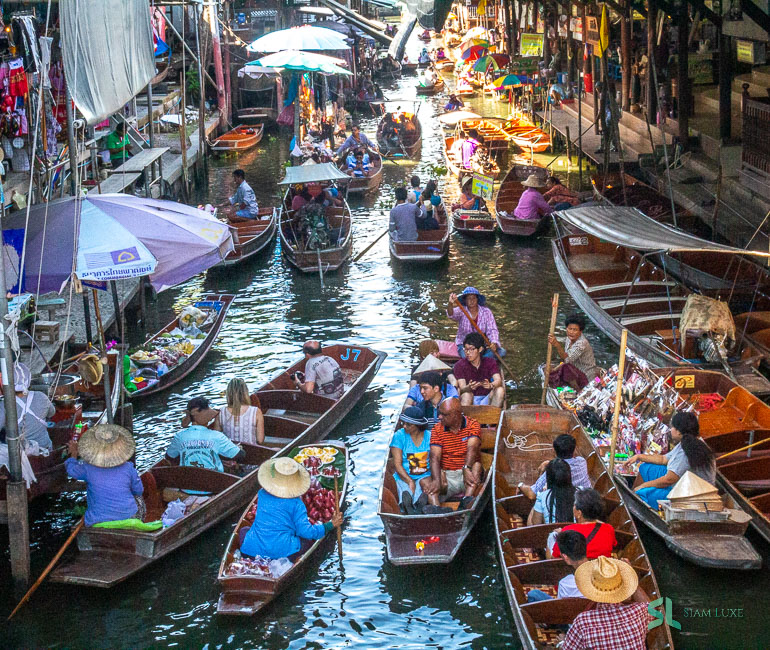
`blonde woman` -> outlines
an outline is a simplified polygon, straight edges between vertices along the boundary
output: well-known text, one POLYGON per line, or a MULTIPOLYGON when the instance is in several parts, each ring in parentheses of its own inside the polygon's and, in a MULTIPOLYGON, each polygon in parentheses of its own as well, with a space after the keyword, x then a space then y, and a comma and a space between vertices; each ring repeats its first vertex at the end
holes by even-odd
POLYGON ((264 444, 264 421, 261 409, 257 406, 252 406, 247 385, 242 379, 234 378, 229 382, 226 391, 227 406, 219 411, 218 424, 224 434, 234 442, 243 442, 249 444, 264 444))

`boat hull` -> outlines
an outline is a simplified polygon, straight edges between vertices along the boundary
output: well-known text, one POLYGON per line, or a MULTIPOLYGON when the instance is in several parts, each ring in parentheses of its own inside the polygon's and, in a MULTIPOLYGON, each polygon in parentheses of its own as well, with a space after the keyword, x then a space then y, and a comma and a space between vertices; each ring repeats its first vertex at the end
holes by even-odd
POLYGON ((449 250, 449 232, 447 226, 443 226, 440 230, 418 232, 420 240, 411 242, 396 242, 391 236, 389 246, 390 254, 397 260, 402 263, 419 265, 436 264, 448 258, 449 250), (433 236, 437 237, 434 239, 427 239, 433 236))
POLYGON ((233 129, 214 141, 211 146, 212 151, 221 153, 247 151, 255 146, 261 141, 264 131, 264 124, 252 126, 240 126, 233 129))

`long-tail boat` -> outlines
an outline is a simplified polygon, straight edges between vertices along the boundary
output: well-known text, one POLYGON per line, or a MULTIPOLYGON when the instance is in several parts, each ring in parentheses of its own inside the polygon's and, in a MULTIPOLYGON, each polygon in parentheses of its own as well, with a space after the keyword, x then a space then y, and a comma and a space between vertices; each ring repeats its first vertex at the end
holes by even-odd
MULTIPOLYGON (((641 586, 652 601, 661 596, 652 566, 634 523, 610 476, 577 419, 572 414, 547 406, 517 405, 502 414, 498 431, 492 468, 492 497, 498 556, 510 608, 522 646, 529 650, 552 648, 557 643, 565 625, 570 625, 577 615, 591 607, 592 602, 584 598, 557 599, 555 585, 572 570, 562 559, 545 559, 544 551, 549 533, 564 526, 567 522, 526 526, 527 517, 534 504, 515 487, 521 481, 531 485, 539 475, 539 464, 552 458, 551 442, 560 434, 571 434, 577 441, 576 454, 585 458, 592 483, 603 499, 605 507, 604 521, 612 525, 619 545, 616 552, 618 558, 628 560, 638 574, 641 586), (527 594, 533 589, 540 589, 555 598, 549 600, 528 603, 527 594), (507 442, 515 437, 526 437, 528 447, 538 443, 544 446, 541 451, 533 451, 507 442)), ((655 650, 674 647, 668 623, 664 623, 647 633, 647 648, 655 650)))
POLYGON ((502 129, 508 134, 516 145, 528 152, 532 154, 545 152, 551 145, 550 137, 545 131, 525 120, 520 118, 508 120, 502 125, 502 129))
MULTIPOLYGON (((458 138, 455 134, 444 136, 444 157, 449 171, 461 181, 467 176, 471 176, 474 172, 488 176, 494 180, 500 175, 500 168, 496 161, 489 157, 489 152, 485 149, 486 153, 486 157, 481 164, 477 163, 475 159, 471 159, 472 167, 466 166, 463 161, 462 155, 457 152, 453 145, 458 142, 458 138)), ((479 145, 481 148, 485 145, 479 145)))
POLYGON ((548 174, 544 168, 537 166, 516 164, 512 166, 502 181, 495 199, 495 210, 497 223, 504 234, 519 237, 531 237, 536 236, 546 231, 550 222, 550 216, 545 215, 539 219, 526 220, 514 218, 514 211, 525 188, 521 183, 533 174, 540 176, 544 182, 548 174))
POLYGON ((229 253, 222 262, 211 268, 216 271, 225 268, 235 266, 255 257, 267 249, 269 245, 275 238, 282 208, 278 207, 266 207, 259 210, 260 219, 235 222, 228 224, 235 230, 234 237, 234 250, 229 253))
POLYGON ((462 235, 475 238, 490 237, 494 237, 497 229, 497 222, 487 210, 469 210, 457 209, 452 214, 452 225, 455 231, 462 235))
POLYGON ((436 82, 432 84, 423 84, 421 80, 415 87, 415 91, 417 95, 435 95, 444 90, 445 84, 443 77, 439 76, 436 82))
POLYGON ((680 319, 690 291, 648 258, 654 254, 703 250, 725 254, 752 254, 746 251, 705 241, 651 220, 632 208, 613 208, 592 206, 575 208, 556 213, 557 237, 551 242, 557 269, 564 285, 581 308, 609 337, 619 343, 622 329, 628 329, 628 347, 654 366, 686 366, 696 362, 708 368, 729 368, 739 383, 755 394, 770 394, 770 382, 756 370, 759 360, 755 349, 744 340, 738 340, 731 355, 725 359, 716 349, 711 333, 680 332, 680 319))
POLYGON ((483 139, 485 145, 491 153, 507 150, 513 138, 501 128, 502 120, 499 118, 476 118, 474 119, 465 119, 459 122, 458 126, 462 135, 467 136, 472 131, 476 131, 483 139))
POLYGON ((404 112, 399 109, 386 112, 380 120, 377 131, 377 140, 381 153, 387 157, 400 157, 413 159, 421 148, 422 140, 422 131, 420 122, 415 112, 404 112), (412 126, 408 129, 404 128, 407 122, 412 126))
POLYGON ((451 508, 452 513, 407 515, 401 513, 395 481, 392 476, 395 470, 392 457, 388 451, 379 493, 379 504, 378 513, 384 524, 388 560, 395 565, 446 564, 452 561, 483 512, 489 498, 490 472, 496 430, 502 409, 490 406, 463 406, 463 414, 480 422, 482 435, 481 450, 481 461, 486 474, 483 484, 478 487, 471 508, 459 510, 459 499, 453 497, 441 505, 451 508), (422 550, 415 545, 426 538, 439 538, 426 544, 422 550))
POLYGON ((324 211, 328 226, 328 244, 308 243, 315 238, 314 233, 299 231, 299 211, 291 210, 292 196, 291 186, 312 183, 328 184, 336 181, 348 183, 351 178, 342 173, 334 163, 321 163, 315 165, 291 167, 287 168, 285 179, 279 184, 290 186, 286 191, 279 229, 282 254, 290 265, 305 273, 325 273, 337 270, 345 264, 352 252, 352 219, 350 209, 346 201, 340 206, 327 206, 324 211))
MULTIPOLYGON (((371 166, 371 172, 368 176, 362 177, 357 177, 353 176, 348 184, 347 190, 347 194, 361 195, 375 190, 380 186, 383 175, 383 162, 381 156, 374 152, 368 152, 370 158, 371 166)), ((338 164, 340 170, 344 172, 347 168, 347 163, 343 158, 338 164)))
POLYGON ((217 523, 252 498, 258 486, 257 475, 259 464, 285 450, 319 441, 328 435, 361 398, 385 357, 385 353, 358 345, 337 344, 323 347, 322 353, 335 359, 341 367, 346 388, 340 400, 298 391, 290 377, 293 373, 305 369, 305 359, 298 361, 269 381, 252 395, 252 402, 263 410, 266 435, 264 445, 242 445, 247 459, 237 470, 241 473, 222 472, 196 467, 171 466, 164 458, 141 475, 148 512, 144 520, 153 522, 161 517, 169 502, 179 497, 182 490, 211 493, 206 500, 195 499, 184 517, 170 526, 154 531, 144 531, 87 527, 81 530, 77 539, 77 551, 69 554, 51 574, 52 581, 105 588, 111 587, 172 552, 217 523))
POLYGON ((443 261, 448 258, 450 244, 448 224, 444 223, 437 230, 420 230, 416 241, 395 241, 391 233, 389 233, 389 250, 394 259, 406 264, 419 265, 435 264, 443 261))
MULTIPOLYGON (((323 538, 314 541, 310 547, 294 562, 292 567, 278 577, 272 576, 268 570, 264 573, 238 573, 234 566, 243 561, 237 557, 240 547, 240 530, 251 526, 259 504, 257 494, 245 510, 235 527, 225 550, 218 572, 218 579, 222 592, 218 600, 216 614, 247 616, 255 614, 278 597, 291 586, 296 584, 307 571, 312 559, 318 552, 326 537, 334 535, 330 532, 323 538)), ((340 473, 338 497, 338 506, 342 511, 348 483, 349 469, 348 450, 344 443, 337 441, 325 441, 323 448, 336 448, 341 459, 334 461, 340 473)), ((309 446, 305 445, 290 450, 286 449, 278 455, 290 455, 309 446)), ((324 489, 333 489, 333 480, 327 480, 331 486, 324 489)))
MULTIPOLYGON (((214 312, 205 337, 202 341, 196 342, 192 352, 179 358, 178 362, 158 377, 157 381, 128 394, 132 400, 139 399, 166 390, 186 377, 199 365, 215 342, 224 324, 230 305, 234 299, 234 295, 228 294, 204 294, 193 306, 214 312)), ((150 350, 164 341, 164 335, 169 334, 180 327, 179 318, 175 317, 172 321, 145 342, 142 346, 150 350)))
MULTIPOLYGON (((67 445, 75 432, 76 425, 83 424, 92 427, 108 420, 104 383, 92 384, 82 380, 78 370, 78 358, 66 365, 60 374, 54 377, 58 382, 47 387, 48 395, 57 410, 51 418, 54 424, 47 430, 53 446, 48 456, 36 455, 27 457, 35 477, 27 489, 28 501, 44 494, 55 494, 73 488, 73 482, 68 478, 64 463, 68 456, 67 445)), ((108 364, 105 370, 109 375, 111 413, 115 414, 119 405, 122 386, 116 371, 123 356, 115 353, 107 354, 108 364)), ((3 467, 0 471, 0 523, 7 523, 6 485, 10 477, 3 467)), ((34 376, 31 390, 38 390, 34 376)))
POLYGON ((211 150, 222 153, 227 152, 237 152, 249 150, 260 142, 263 136, 264 128, 264 123, 252 126, 244 125, 238 126, 224 134, 212 143, 211 150))

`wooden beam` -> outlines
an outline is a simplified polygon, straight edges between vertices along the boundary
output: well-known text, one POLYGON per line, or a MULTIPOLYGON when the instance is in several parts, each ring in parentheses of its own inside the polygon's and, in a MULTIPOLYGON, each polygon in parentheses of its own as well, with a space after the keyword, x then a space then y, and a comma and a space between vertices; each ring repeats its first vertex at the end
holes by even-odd
POLYGON ((770 34, 770 16, 765 12, 751 0, 746 0, 740 4, 742 11, 753 21, 768 34, 770 34))
POLYGON ((700 12, 703 17, 707 19, 715 25, 720 26, 722 22, 722 17, 713 12, 710 8, 706 6, 704 0, 689 0, 689 4, 700 12))

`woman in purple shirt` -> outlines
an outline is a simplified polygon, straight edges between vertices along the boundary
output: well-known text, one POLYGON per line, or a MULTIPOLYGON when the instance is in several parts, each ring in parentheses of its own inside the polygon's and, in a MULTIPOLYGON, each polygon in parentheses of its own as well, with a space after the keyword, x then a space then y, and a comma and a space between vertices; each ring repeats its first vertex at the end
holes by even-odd
POLYGON ((70 456, 65 462, 66 471, 72 478, 85 481, 87 485, 87 509, 84 517, 86 526, 91 526, 100 522, 115 521, 133 518, 142 519, 145 509, 142 497, 143 486, 135 467, 129 460, 135 453, 135 443, 130 433, 118 425, 100 424, 86 431, 79 441, 70 441, 68 445, 70 456))
POLYGON ((517 219, 528 220, 535 220, 552 213, 554 209, 550 206, 538 189, 545 187, 546 182, 543 178, 536 174, 531 174, 526 180, 521 183, 525 188, 514 211, 514 215, 517 219))
POLYGON ((501 357, 506 355, 505 349, 500 345, 498 328, 492 311, 486 305, 486 297, 473 287, 466 287, 459 296, 454 293, 450 294, 449 301, 446 311, 447 315, 459 324, 455 341, 460 358, 465 358, 463 346, 464 340, 467 334, 478 331, 458 305, 462 305, 466 313, 470 315, 476 325, 492 344, 491 349, 485 350, 484 357, 493 357, 493 351, 497 352, 501 357))

